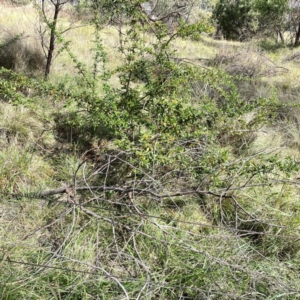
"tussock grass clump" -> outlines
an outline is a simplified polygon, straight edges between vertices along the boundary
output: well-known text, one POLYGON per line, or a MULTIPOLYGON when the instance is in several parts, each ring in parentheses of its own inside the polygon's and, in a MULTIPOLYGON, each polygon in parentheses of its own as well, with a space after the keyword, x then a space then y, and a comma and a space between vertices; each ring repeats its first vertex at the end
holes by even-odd
POLYGON ((28 72, 30 73, 43 71, 45 66, 45 57, 43 52, 40 46, 37 41, 22 33, 11 32, 7 32, 1 37, 0 58, 0 66, 10 70, 28 72))
POLYGON ((0 144, 3 147, 9 145, 19 146, 21 147, 29 143, 33 146, 35 143, 46 146, 47 145, 53 144, 54 140, 52 135, 51 135, 50 131, 45 131, 44 125, 39 119, 38 115, 31 110, 20 105, 17 107, 11 105, 7 103, 2 103, 0 106, 0 135, 1 137, 0 144))
POLYGON ((288 54, 285 58, 284 56, 283 62, 287 62, 291 61, 299 63, 300 59, 300 52, 298 51, 295 52, 290 54, 288 54))
POLYGON ((18 6, 27 5, 31 3, 31 0, 9 0, 8 3, 18 6))
POLYGON ((28 190, 28 186, 32 184, 36 187, 41 185, 45 185, 46 182, 50 182, 53 171, 49 164, 43 158, 42 150, 54 145, 54 140, 50 131, 45 129, 44 125, 37 114, 31 110, 20 105, 16 107, 8 103, 2 103, 0 106, 0 160, 1 167, 0 174, 0 191, 11 192, 23 192, 28 190))
POLYGON ((246 45, 247 46, 238 47, 238 49, 228 47, 221 49, 211 64, 224 68, 229 74, 253 78, 257 78, 261 77, 268 76, 268 77, 286 73, 287 69, 277 65, 267 57, 265 53, 261 49, 252 46, 246 45))
POLYGON ((33 153, 29 145, 24 146, 24 148, 20 149, 13 145, 11 145, 0 151, 0 162, 1 166, 0 177, 0 191, 4 192, 15 193, 22 192, 26 192, 29 186, 33 186, 36 188, 39 186, 45 185, 45 182, 49 181, 53 173, 52 169, 47 162, 43 162, 43 158, 33 153))
MULTIPOLYGON (((299 113, 299 109, 294 108, 287 111, 285 111, 285 115, 281 116, 281 120, 278 125, 279 130, 282 134, 282 146, 290 147, 290 148, 299 150, 300 148, 300 124, 299 113)), ((282 111, 281 114, 283 113, 282 111)))

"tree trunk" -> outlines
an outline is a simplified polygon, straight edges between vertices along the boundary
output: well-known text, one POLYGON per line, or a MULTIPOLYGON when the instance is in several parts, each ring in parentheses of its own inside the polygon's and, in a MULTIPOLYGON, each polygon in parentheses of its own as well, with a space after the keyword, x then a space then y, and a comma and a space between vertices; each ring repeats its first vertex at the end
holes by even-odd
POLYGON ((52 25, 51 23, 50 39, 47 57, 47 59, 45 71, 45 79, 48 79, 50 73, 51 63, 52 65, 53 54, 55 47, 55 34, 57 22, 58 17, 61 6, 61 5, 60 1, 57 1, 57 2, 54 7, 55 7, 54 15, 52 25))
POLYGON ((300 23, 299 23, 296 29, 295 43, 294 44, 295 47, 299 45, 300 37, 300 23))
POLYGON ((284 45, 285 40, 284 42, 284 37, 282 31, 280 30, 278 30, 277 35, 277 42, 278 42, 280 38, 280 40, 284 45))

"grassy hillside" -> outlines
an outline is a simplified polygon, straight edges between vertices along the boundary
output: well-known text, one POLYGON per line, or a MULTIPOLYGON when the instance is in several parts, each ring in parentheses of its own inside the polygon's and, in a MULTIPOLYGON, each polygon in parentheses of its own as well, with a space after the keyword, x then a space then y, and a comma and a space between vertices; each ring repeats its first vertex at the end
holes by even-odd
MULTIPOLYGON (((298 172, 300 139, 298 91, 300 87, 299 52, 297 48, 278 47, 270 42, 253 41, 244 43, 215 40, 203 33, 199 41, 176 39, 170 44, 176 55, 177 66, 172 65, 170 80, 163 83, 171 92, 165 93, 159 88, 148 111, 146 105, 135 114, 134 102, 130 107, 135 118, 126 115, 127 102, 118 106, 114 101, 122 92, 122 77, 127 61, 119 52, 119 33, 115 26, 104 26, 99 33, 107 57, 106 69, 97 78, 105 84, 91 88, 95 53, 95 28, 79 20, 64 36, 72 51, 72 55, 65 49, 55 57, 49 82, 43 82, 44 60, 29 60, 43 54, 37 33, 38 15, 31 5, 17 7, 1 3, 0 16, 1 66, 10 61, 15 74, 1 68, 0 115, 0 299, 250 299, 300 299, 299 226, 300 215, 299 176, 298 172), (11 44, 6 42, 22 33, 25 27, 27 31, 11 44), (82 73, 81 65, 91 72, 82 73), (106 82, 105 71, 111 75, 106 82)), ((132 94, 125 94, 129 103, 138 92, 143 96, 148 90, 143 77, 131 83, 132 94)), ((69 7, 64 13, 59 25, 67 27, 76 16, 69 7)), ((156 39, 150 33, 144 36, 147 45, 156 39)), ((160 74, 154 70, 152 84, 160 74)))

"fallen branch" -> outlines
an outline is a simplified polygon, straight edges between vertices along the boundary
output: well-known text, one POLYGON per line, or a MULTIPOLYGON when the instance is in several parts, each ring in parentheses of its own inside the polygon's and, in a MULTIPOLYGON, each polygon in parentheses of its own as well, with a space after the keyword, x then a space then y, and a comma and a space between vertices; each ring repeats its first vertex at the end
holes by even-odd
POLYGON ((130 187, 130 188, 126 187, 122 188, 123 187, 119 187, 111 186, 113 187, 103 186, 78 186, 74 187, 70 185, 69 186, 63 187, 57 189, 45 191, 37 194, 37 196, 44 198, 44 197, 51 196, 58 194, 62 194, 65 193, 69 194, 69 190, 72 189, 76 191, 93 190, 97 190, 102 192, 109 191, 113 191, 123 193, 125 194, 130 193, 137 192, 143 194, 149 194, 155 197, 160 199, 163 198, 181 196, 195 194, 211 194, 216 196, 220 196, 208 191, 197 191, 195 190, 178 192, 173 194, 165 194, 161 195, 149 190, 134 188, 130 187))
MULTIPOLYGON (((18 198, 26 197, 27 198, 45 198, 47 197, 66 193, 69 197, 72 191, 81 191, 90 190, 88 191, 94 190, 103 192, 108 191, 113 191, 125 194, 131 194, 135 193, 144 194, 148 194, 158 199, 174 197, 190 195, 195 194, 193 195, 198 195, 202 194, 211 195, 218 197, 222 195, 217 193, 205 190, 203 191, 196 190, 182 191, 171 194, 159 194, 149 190, 144 189, 140 189, 132 187, 118 187, 114 186, 110 187, 106 186, 75 186, 69 185, 64 187, 63 187, 38 193, 11 194, 9 195, 18 198)), ((224 194, 224 190, 222 197, 231 197, 224 194)))
MULTIPOLYGON (((177 197, 189 195, 211 195, 217 197, 228 198, 232 198, 232 193, 235 191, 241 190, 246 188, 250 188, 260 186, 264 186, 268 184, 254 184, 252 185, 226 188, 220 189, 216 191, 198 190, 179 191, 175 193, 165 194, 159 194, 147 189, 141 189, 132 187, 102 186, 75 186, 70 185, 56 189, 45 191, 39 193, 19 194, 11 194, 9 195, 18 198, 26 197, 29 198, 45 198, 49 196, 52 196, 65 193, 70 196, 71 191, 75 192, 80 191, 89 191, 94 190, 102 192, 109 191, 113 191, 125 194, 132 194, 137 193, 146 195, 150 195, 158 199, 177 197)), ((298 185, 300 182, 293 182, 289 181, 286 183, 293 183, 298 185)))

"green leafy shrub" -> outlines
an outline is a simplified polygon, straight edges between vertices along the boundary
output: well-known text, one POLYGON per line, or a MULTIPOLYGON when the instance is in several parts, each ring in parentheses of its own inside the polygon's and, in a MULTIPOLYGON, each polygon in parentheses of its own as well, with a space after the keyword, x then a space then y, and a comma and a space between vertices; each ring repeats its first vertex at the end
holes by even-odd
MULTIPOLYGON (((1 265, 1 297, 19 297, 77 299, 101 298, 124 299, 264 299, 278 297, 296 297, 299 293, 299 253, 297 249, 299 216, 299 196, 293 178, 299 170, 299 162, 294 158, 281 156, 280 149, 271 149, 250 147, 254 138, 278 110, 277 97, 248 97, 240 93, 236 83, 240 79, 215 66, 204 69, 179 58, 173 46, 177 37, 187 38, 200 28, 180 23, 171 36, 164 22, 151 22, 140 8, 141 0, 127 1, 105 1, 114 14, 126 13, 122 47, 119 52, 120 62, 116 68, 107 68, 107 55, 99 34, 103 22, 95 17, 94 60, 91 68, 78 59, 72 50, 71 44, 60 36, 61 50, 67 53, 82 79, 57 84, 30 79, 17 73, 1 70, 0 85, 1 96, 7 95, 15 105, 21 103, 36 110, 53 105, 46 118, 56 134, 57 144, 53 149, 33 149, 28 146, 14 151, 13 144, 6 150, 0 151, 2 168, 0 174, 1 183, 4 191, 20 192, 20 209, 24 210, 19 220, 6 209, 1 215, 0 237, 7 240, 1 265), (44 175, 54 187, 52 191, 36 190, 44 175), (26 97, 21 91, 22 86, 29 88, 34 98, 26 97), (44 157, 52 166, 48 169, 42 164, 44 157), (35 193, 24 193, 26 187, 35 193), (246 143, 245 149, 238 151, 246 143), (7 231, 12 238, 7 239, 7 231)), ((27 127, 34 127, 35 123, 27 113, 24 125, 3 123, 4 132, 22 137, 22 143, 34 141, 39 134, 31 134, 27 127)))
POLYGON ((255 34, 256 30, 255 19, 253 13, 251 9, 251 1, 245 0, 240 1, 230 0, 220 0, 216 5, 213 11, 212 17, 216 23, 217 31, 221 32, 226 39, 241 40, 246 40, 250 38, 255 34))

